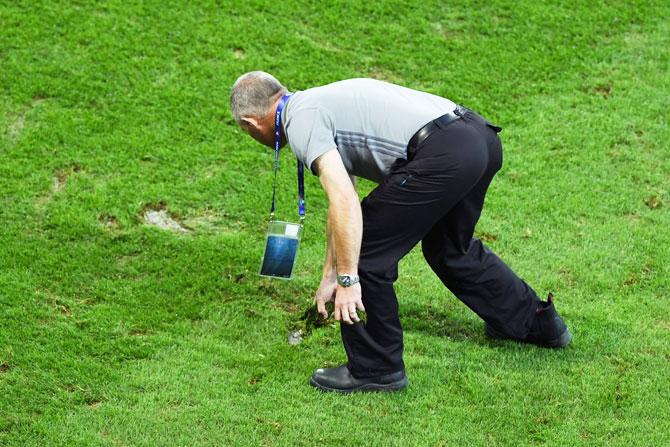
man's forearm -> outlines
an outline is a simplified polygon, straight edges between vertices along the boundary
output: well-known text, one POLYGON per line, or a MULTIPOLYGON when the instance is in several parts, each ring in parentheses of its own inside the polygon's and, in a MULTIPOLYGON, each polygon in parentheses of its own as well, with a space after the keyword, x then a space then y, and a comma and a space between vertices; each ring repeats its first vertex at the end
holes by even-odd
POLYGON ((331 221, 330 217, 330 213, 328 213, 326 227, 326 241, 327 239, 326 255, 323 268, 323 277, 329 276, 335 273, 336 269, 336 254, 333 241, 333 235, 331 221))
POLYGON ((328 197, 329 203, 328 215, 332 237, 332 248, 336 255, 336 271, 340 274, 356 274, 358 270, 358 260, 360 252, 362 233, 362 214, 354 183, 345 168, 337 150, 333 149, 320 156, 315 162, 320 181, 328 197))
POLYGON ((336 271, 341 274, 347 273, 352 274, 357 274, 362 234, 362 217, 361 208, 356 196, 345 195, 332 199, 329 208, 329 220, 333 247, 336 254, 336 271))
MULTIPOLYGON (((336 260, 337 258, 333 236, 332 221, 330 212, 330 208, 327 214, 326 233, 327 246, 326 249, 326 256, 324 264, 323 273, 323 277, 336 273, 336 260)), ((351 183, 356 189, 356 180, 355 176, 350 176, 351 183)), ((360 249, 360 244, 358 249, 360 249)))

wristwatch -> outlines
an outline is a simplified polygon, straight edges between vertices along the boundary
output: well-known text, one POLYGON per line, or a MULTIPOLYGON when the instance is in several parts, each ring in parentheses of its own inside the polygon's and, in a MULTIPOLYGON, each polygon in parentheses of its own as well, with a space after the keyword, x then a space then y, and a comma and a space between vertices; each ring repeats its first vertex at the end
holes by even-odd
POLYGON ((344 274, 342 275, 337 275, 337 282, 340 286, 345 287, 349 287, 354 285, 358 283, 359 281, 359 276, 355 275, 344 274))

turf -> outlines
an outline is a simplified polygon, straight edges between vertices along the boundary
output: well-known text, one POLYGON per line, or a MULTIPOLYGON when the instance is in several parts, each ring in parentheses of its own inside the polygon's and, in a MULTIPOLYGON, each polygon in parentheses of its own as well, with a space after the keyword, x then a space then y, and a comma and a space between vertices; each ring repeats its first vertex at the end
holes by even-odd
MULTIPOLYGON (((670 213, 669 95, 670 5, 663 1, 463 1, 457 2, 191 2, 0 2, 0 446, 76 445, 145 446, 166 445, 670 445, 670 213), (239 74, 252 69, 268 70, 294 90, 352 77, 371 76, 439 94, 473 108, 504 128, 505 163, 489 193, 477 234, 541 294, 551 291, 575 338, 572 346, 558 352, 485 338, 481 321, 440 285, 416 249, 401 262, 398 288, 410 386, 404 393, 342 396, 318 393, 306 384, 314 367, 339 365, 345 359, 336 325, 315 326, 296 347, 287 343, 287 331, 299 326, 317 285, 323 253, 326 200, 315 177, 307 178, 308 215, 295 279, 287 283, 257 277, 270 200, 272 154, 236 129, 228 108, 229 87, 239 74), (163 208, 189 231, 163 230, 144 224, 143 212, 163 208)), ((280 218, 295 216, 295 179, 293 155, 284 150, 280 168, 280 218)), ((361 197, 374 186, 362 181, 361 197)))

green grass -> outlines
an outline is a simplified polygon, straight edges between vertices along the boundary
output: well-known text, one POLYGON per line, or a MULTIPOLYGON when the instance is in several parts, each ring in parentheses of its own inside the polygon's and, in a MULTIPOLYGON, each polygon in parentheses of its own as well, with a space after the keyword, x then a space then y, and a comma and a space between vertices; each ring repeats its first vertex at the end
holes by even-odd
MULTIPOLYGON (((1 2, 0 8, 0 446, 74 445, 145 446, 164 445, 670 445, 670 213, 670 111, 670 6, 665 1, 266 2, 32 2, 1 2), (444 289, 415 250, 401 264, 397 286, 405 332, 409 389, 402 393, 343 396, 318 393, 306 384, 313 369, 345 360, 337 326, 318 327, 299 346, 288 346, 285 335, 309 305, 318 281, 324 245, 325 197, 314 177, 307 179, 308 215, 296 278, 287 284, 257 277, 271 190, 272 154, 236 129, 228 110, 228 89, 239 74, 256 68, 270 71, 294 90, 351 77, 372 76, 442 95, 471 107, 504 127, 505 166, 492 185, 478 232, 487 243, 542 294, 551 290, 575 337, 572 346, 559 352, 486 339, 478 318, 444 289), (141 211, 162 204, 192 231, 179 235, 144 225, 141 211)), ((294 217, 295 178, 292 154, 282 153, 279 216, 294 217)), ((373 187, 363 181, 361 195, 373 187)))

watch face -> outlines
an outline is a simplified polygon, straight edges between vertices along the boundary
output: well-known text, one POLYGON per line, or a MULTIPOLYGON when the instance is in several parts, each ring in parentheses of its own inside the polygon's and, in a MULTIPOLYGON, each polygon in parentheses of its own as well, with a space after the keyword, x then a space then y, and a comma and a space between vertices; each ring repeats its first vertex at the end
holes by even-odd
POLYGON ((358 282, 358 278, 357 276, 347 275, 339 275, 337 278, 339 284, 344 287, 349 287, 357 283, 358 282))

